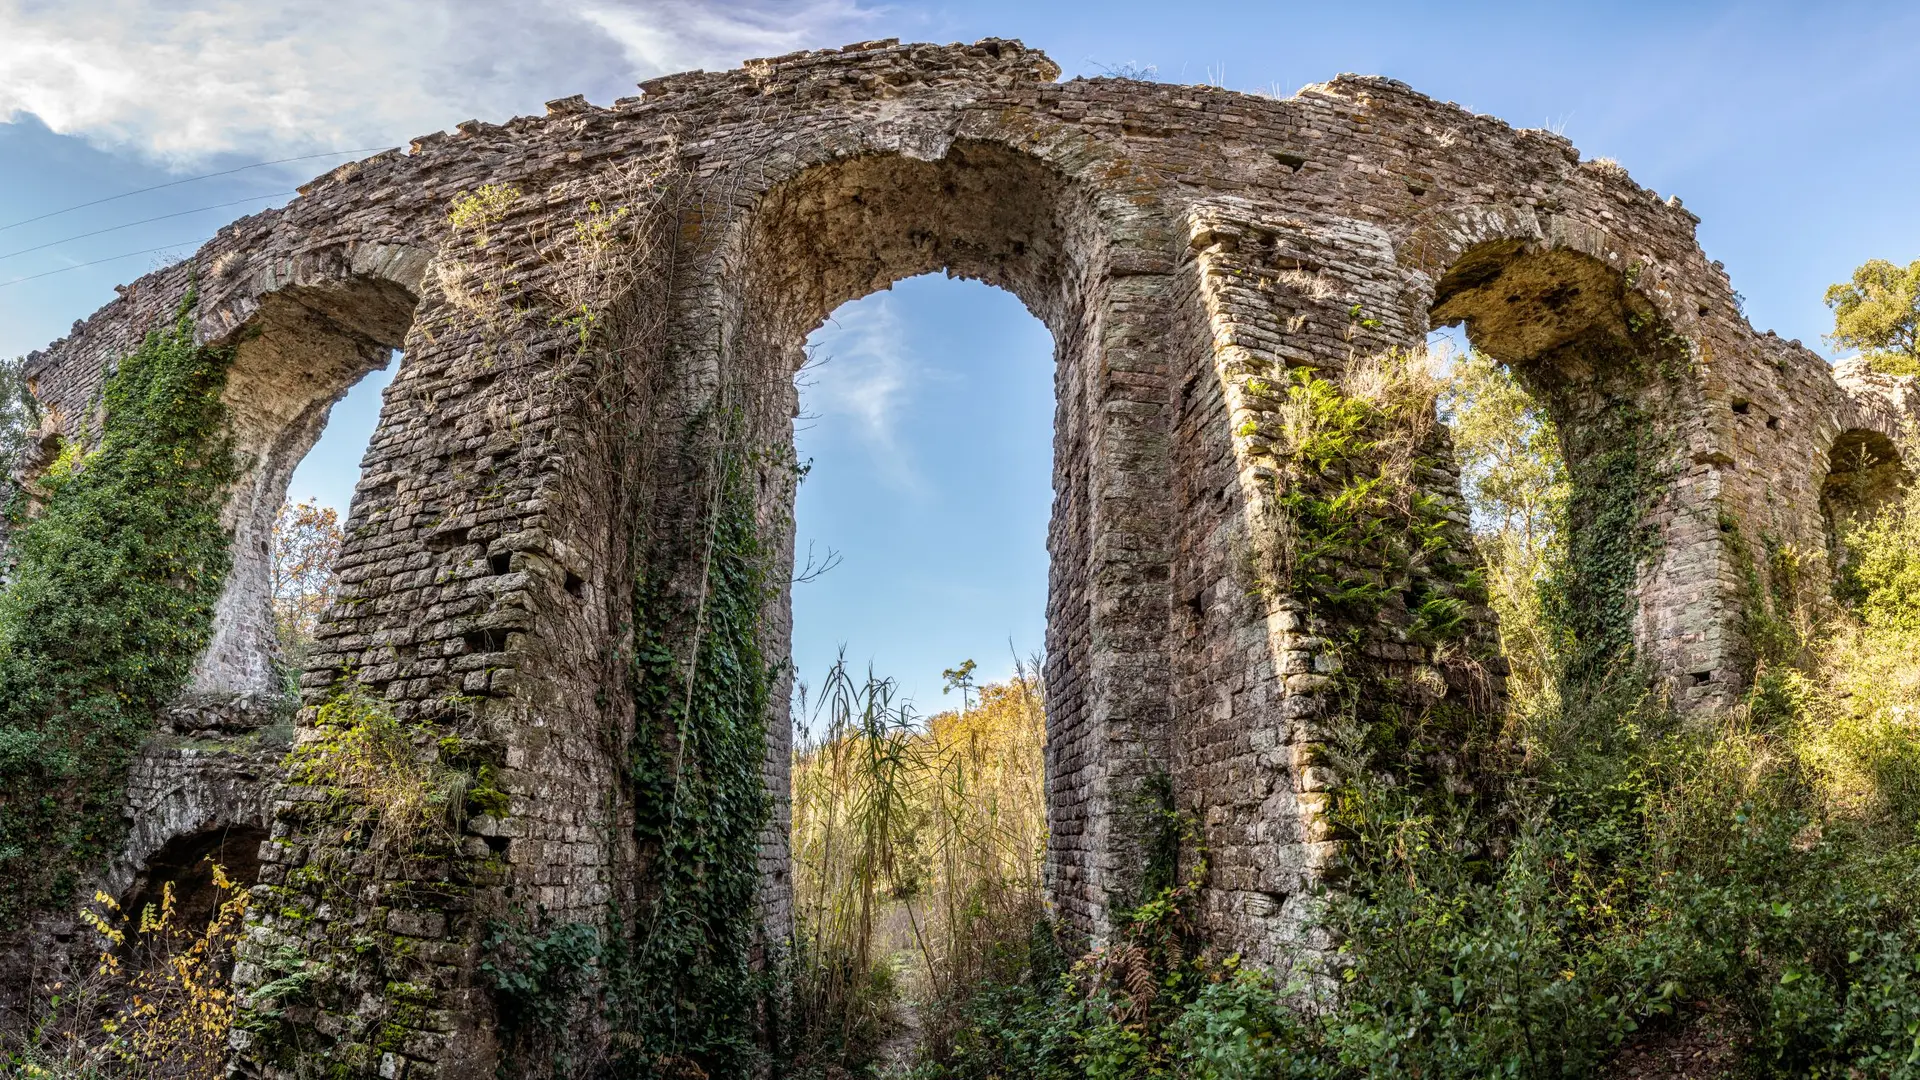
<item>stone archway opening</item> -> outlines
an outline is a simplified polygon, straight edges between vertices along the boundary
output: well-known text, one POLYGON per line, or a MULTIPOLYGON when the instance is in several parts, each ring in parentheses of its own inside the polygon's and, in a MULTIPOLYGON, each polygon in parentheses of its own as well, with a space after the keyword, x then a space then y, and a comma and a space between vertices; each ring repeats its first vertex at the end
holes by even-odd
POLYGON ((1851 429, 1837 436, 1828 455, 1829 469, 1820 486, 1820 508, 1825 527, 1829 563, 1837 572, 1846 562, 1846 534, 1887 505, 1914 479, 1893 440, 1879 431, 1851 429))
MULTIPOLYGON (((1098 695, 1147 698, 1160 689, 1146 680, 1110 689, 1064 673, 1088 671, 1091 516, 1088 401, 1091 355, 1098 332, 1090 294, 1105 286, 1088 278, 1106 250, 1100 217, 1084 196, 1050 165, 1002 145, 959 140, 931 159, 899 154, 867 154, 816 165, 771 188, 743 232, 732 352, 750 384, 769 388, 753 438, 777 453, 793 452, 793 416, 800 405, 793 378, 806 362, 805 343, 835 310, 907 279, 940 272, 1010 292, 1051 334, 1055 398, 1045 655, 1049 730, 1073 729, 1098 695)), ((1104 880, 1119 868, 1095 865, 1103 838, 1079 832, 1081 816, 1053 823, 1049 871, 1070 895, 1078 882, 1104 880)), ((1118 764, 1049 750, 1048 781, 1057 789, 1098 789, 1118 764)), ((771 694, 769 786, 776 794, 788 791, 788 685, 771 694)), ((792 488, 775 483, 763 489, 762 521, 785 525, 776 542, 785 563, 773 572, 782 581, 793 575, 792 488)), ((790 590, 780 589, 764 619, 778 655, 789 655, 792 612, 790 590)), ((779 796, 766 844, 785 850, 790 817, 779 796)), ((1091 906, 1073 914, 1089 919, 1105 893, 1085 888, 1091 906)), ((1129 703, 1106 706, 1121 715, 1144 707, 1129 703)), ((776 880, 769 891, 780 895, 791 883, 776 880)))
POLYGON ((159 909, 170 886, 172 895, 172 930, 204 931, 219 905, 231 894, 217 886, 212 869, 217 865, 240 892, 260 881, 260 846, 267 838, 267 830, 257 825, 239 824, 194 832, 174 838, 149 857, 122 898, 122 910, 136 923, 147 908, 159 909))
POLYGON ((406 287, 385 278, 356 277, 321 286, 291 286, 266 295, 235 340, 224 393, 240 475, 222 516, 232 535, 232 563, 215 614, 211 639, 171 720, 177 729, 246 730, 284 709, 284 670, 271 604, 273 587, 272 540, 274 524, 294 473, 322 439, 334 406, 370 373, 389 369, 413 319, 416 299, 406 287))
POLYGON ((1601 428, 1625 422, 1625 414, 1647 417, 1668 406, 1662 384, 1674 374, 1661 368, 1685 357, 1650 302, 1633 290, 1625 276, 1591 255, 1563 249, 1539 250, 1525 241, 1507 240, 1478 245, 1465 252, 1439 281, 1430 317, 1435 326, 1463 325, 1472 346, 1510 367, 1562 426, 1570 463, 1590 456, 1600 447, 1592 441, 1601 428))
POLYGON ((102 1005, 113 1011, 157 994, 163 1011, 180 1008, 168 999, 184 991, 195 994, 224 993, 234 970, 234 949, 245 931, 236 908, 227 906, 244 897, 261 879, 260 849, 269 831, 257 823, 213 826, 176 836, 151 853, 119 895, 119 911, 101 913, 124 937, 111 944, 89 933, 85 946, 76 945, 71 963, 82 970, 102 961, 97 952, 110 951, 118 965, 113 979, 104 982, 102 1005), (186 964, 194 987, 190 992, 174 965, 186 964))
POLYGON ((755 211, 744 276, 749 320, 786 339, 785 349, 798 350, 805 336, 841 306, 910 277, 940 271, 1002 287, 1015 295, 1058 335, 1077 293, 1074 207, 1065 179, 1038 160, 996 144, 957 141, 934 161, 900 154, 866 154, 812 167, 770 190, 755 211))
MULTIPOLYGON (((981 283, 924 274, 843 306, 808 340, 812 361, 803 373, 794 443, 807 474, 796 495, 792 662, 805 693, 796 692, 793 857, 796 930, 818 950, 850 946, 829 936, 830 912, 848 899, 833 875, 833 854, 847 846, 842 819, 850 793, 805 780, 810 751, 821 750, 832 715, 830 670, 840 656, 857 684, 870 672, 894 680, 894 704, 909 708, 921 739, 953 726, 934 715, 963 707, 960 693, 944 693, 940 673, 974 660, 978 685, 1007 684, 1015 677, 1015 663, 1040 650, 1044 632, 1054 402, 1052 337, 1010 293, 981 283), (832 557, 838 564, 809 580, 832 557)), ((915 931, 935 941, 948 924, 947 891, 970 882, 967 859, 959 857, 878 885, 872 955, 912 959, 906 979, 926 979, 915 931)), ((1037 782, 1041 750, 1002 728, 977 729, 979 760, 1016 762, 1037 782)), ((1038 803, 1017 798, 1039 791, 1012 781, 998 809, 1009 833, 1042 817, 1038 803)), ((910 774, 922 800, 936 752, 923 740, 910 774)), ((1037 866, 1021 863, 1005 885, 1010 893, 1040 886, 1037 866)), ((932 847, 935 829, 922 826, 921 843, 932 847)))
POLYGON ((1551 422, 1567 478, 1560 618, 1573 639, 1566 675, 1587 682, 1642 667, 1674 691, 1677 705, 1732 693, 1739 676, 1731 643, 1718 639, 1699 605, 1676 604, 1710 567, 1663 575, 1651 586, 1654 568, 1690 542, 1719 543, 1711 523, 1661 520, 1660 509, 1681 472, 1681 417, 1691 396, 1689 347, 1625 273, 1583 252, 1512 239, 1483 243, 1466 250, 1439 280, 1430 314, 1433 326, 1461 326, 1473 348, 1505 366, 1551 422))

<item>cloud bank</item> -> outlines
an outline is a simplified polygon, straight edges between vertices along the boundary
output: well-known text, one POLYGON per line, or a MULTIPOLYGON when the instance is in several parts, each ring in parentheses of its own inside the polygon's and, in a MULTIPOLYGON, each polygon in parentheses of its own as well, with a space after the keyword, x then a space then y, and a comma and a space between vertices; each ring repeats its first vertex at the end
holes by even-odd
POLYGON ((860 39, 872 28, 873 13, 853 0, 182 0, 0 0, 0 118, 15 120, 30 112, 55 131, 173 165, 188 165, 237 151, 260 156, 395 144, 471 117, 497 120, 537 110, 545 100, 583 92, 599 103, 632 93, 636 81, 679 70, 730 67, 747 58, 860 39))

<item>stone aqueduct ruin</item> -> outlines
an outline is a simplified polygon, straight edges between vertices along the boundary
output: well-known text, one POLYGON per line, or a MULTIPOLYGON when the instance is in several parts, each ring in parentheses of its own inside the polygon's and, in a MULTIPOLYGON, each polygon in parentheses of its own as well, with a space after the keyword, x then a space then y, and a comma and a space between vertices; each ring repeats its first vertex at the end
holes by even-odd
MULTIPOLYGON (((1473 716, 1492 712, 1500 682, 1485 609, 1470 609, 1466 635, 1479 672, 1407 632, 1412 591, 1371 620, 1344 624, 1261 576, 1254 553, 1274 527, 1276 385, 1303 367, 1337 380, 1354 358, 1420 344, 1432 326, 1463 323, 1475 345, 1514 368, 1557 420, 1577 484, 1610 482, 1591 465, 1619 440, 1618 416, 1639 417, 1656 486, 1636 509, 1648 534, 1631 586, 1632 635, 1659 685, 1684 712, 1725 706, 1742 690, 1750 550, 1760 536, 1822 552, 1860 447, 1886 463, 1903 417, 1920 414, 1920 391, 1749 328, 1725 273, 1695 245, 1695 216, 1550 132, 1515 129, 1383 79, 1344 76, 1285 100, 1112 78, 1057 83, 1058 67, 1017 41, 966 45, 863 44, 658 79, 607 108, 563 98, 542 117, 462 125, 315 179, 291 205, 231 224, 190 261, 147 276, 28 364, 51 444, 79 434, 108 369, 197 286, 199 335, 237 350, 225 394, 246 471, 227 509, 235 562, 193 685, 130 776, 126 849, 99 880, 124 895, 214 849, 276 893, 255 907, 251 935, 352 971, 358 960, 328 928, 355 925, 408 940, 404 963, 428 1006, 403 1012, 342 993, 292 1018, 316 1041, 354 1041, 378 1021, 381 1075, 485 1075, 501 1050, 479 963, 486 921, 514 909, 593 924, 645 897, 662 871, 635 819, 651 812, 627 776, 628 741, 650 721, 626 672, 640 632, 682 664, 700 647, 701 618, 634 626, 636 587, 658 611, 701 611, 717 491, 745 491, 774 583, 791 571, 793 377, 807 336, 834 308, 909 276, 941 270, 1011 290, 1054 334, 1057 402, 1047 646, 1050 895, 1068 925, 1098 940, 1147 861, 1134 803, 1155 775, 1196 821, 1211 864, 1200 907, 1213 939, 1275 965, 1314 949, 1306 903, 1337 849, 1323 815, 1334 776, 1316 754, 1341 703, 1449 699, 1473 716), (300 789, 273 785, 275 753, 248 741, 273 693, 265 537, 292 470, 318 437, 332 403, 403 349, 353 501, 337 602, 301 683, 314 706, 346 679, 495 756, 507 808, 467 820, 461 850, 488 870, 349 868, 350 889, 298 875, 339 842, 303 822, 300 789), (489 184, 503 195, 456 226, 449 207, 489 184)), ((775 939, 787 919, 785 687, 777 669, 766 700, 764 776, 774 807, 759 844, 759 919, 775 939)), ((789 598, 769 588, 756 630, 764 657, 787 656, 789 598)), ((11 939, 9 967, 74 929, 60 916, 11 939)), ((1456 475, 1438 467, 1421 478, 1463 531, 1456 475)), ((242 1047, 244 1069, 273 1073, 268 1054, 242 1047)))

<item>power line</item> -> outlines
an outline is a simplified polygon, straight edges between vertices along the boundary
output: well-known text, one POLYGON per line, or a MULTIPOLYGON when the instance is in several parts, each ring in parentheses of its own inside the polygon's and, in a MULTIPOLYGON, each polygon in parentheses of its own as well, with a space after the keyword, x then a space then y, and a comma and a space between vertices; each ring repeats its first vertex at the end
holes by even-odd
POLYGON ((181 242, 105 258, 0 282, 0 288, 6 287, 41 278, 114 261, 173 249, 189 245, 197 247, 209 241, 212 237, 191 241, 181 242))
POLYGON ((111 196, 86 202, 11 223, 0 227, 0 232, 86 208, 154 191, 267 166, 323 158, 376 152, 394 148, 388 147, 378 147, 329 152, 265 161, 134 190, 111 196))
POLYGON ((161 215, 77 235, 0 255, 1 260, 58 246, 75 240, 92 237, 162 220, 240 205, 246 203, 296 194, 293 190, 251 197, 194 209, 161 215))

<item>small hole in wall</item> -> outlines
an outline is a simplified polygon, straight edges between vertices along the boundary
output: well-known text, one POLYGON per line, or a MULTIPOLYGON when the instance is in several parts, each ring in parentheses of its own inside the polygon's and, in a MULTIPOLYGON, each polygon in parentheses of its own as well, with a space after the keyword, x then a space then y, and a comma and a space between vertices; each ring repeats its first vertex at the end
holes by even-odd
POLYGON ((1710 309, 1708 305, 1702 304, 1697 307, 1697 315, 1700 317, 1706 317, 1709 313, 1710 309))
POLYGON ((1699 686, 1704 685, 1711 681, 1713 671, 1703 671, 1690 673, 1689 677, 1693 686, 1699 686))
POLYGON ((491 573, 495 575, 504 575, 510 571, 511 559, 511 552, 500 552, 489 556, 488 563, 491 573))
POLYGON ((487 629, 470 632, 462 636, 469 653, 492 653, 504 651, 506 647, 506 631, 494 629, 487 629))
POLYGON ((583 596, 584 589, 584 580, 578 575, 570 571, 565 576, 564 588, 566 592, 575 597, 583 596))
POLYGON ((504 857, 509 849, 511 838, 504 836, 484 836, 484 841, 491 855, 504 857))
POLYGON ((1752 404, 1746 400, 1735 400, 1732 404, 1732 410, 1735 414, 1742 415, 1748 415, 1752 404))
POLYGON ((1780 418, 1776 416, 1769 416, 1766 422, 1766 427, 1777 431, 1780 427, 1780 418))

